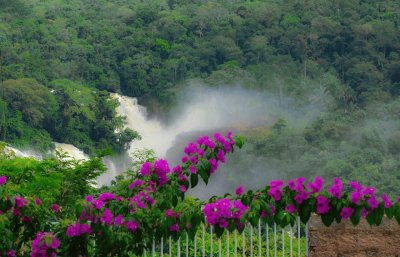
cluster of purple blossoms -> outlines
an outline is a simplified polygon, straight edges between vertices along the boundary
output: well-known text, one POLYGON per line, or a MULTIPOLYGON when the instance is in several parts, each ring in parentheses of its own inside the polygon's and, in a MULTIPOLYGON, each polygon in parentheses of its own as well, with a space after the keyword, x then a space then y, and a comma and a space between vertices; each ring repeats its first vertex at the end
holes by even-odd
POLYGON ((249 208, 243 204, 240 200, 236 200, 232 201, 226 198, 217 200, 213 203, 209 203, 204 206, 203 212, 205 216, 207 223, 214 226, 218 225, 222 228, 227 228, 229 225, 229 220, 236 219, 240 224, 240 219, 245 213, 249 208))
POLYGON ((300 177, 295 180, 292 180, 288 181, 288 186, 290 190, 294 191, 298 192, 297 193, 294 198, 294 200, 299 204, 301 204, 310 197, 310 193, 305 190, 305 185, 304 187, 305 179, 305 178, 300 177))
POLYGON ((32 246, 31 257, 53 257, 57 255, 56 251, 60 244, 59 240, 53 233, 49 232, 38 232, 36 238, 32 242, 32 246))
POLYGON ((180 227, 178 222, 181 215, 181 213, 177 213, 172 210, 174 209, 169 209, 165 211, 164 215, 168 218, 172 218, 176 220, 176 222, 174 224, 169 227, 169 231, 172 232, 178 232, 180 231, 180 227))
POLYGON ((290 205, 286 206, 285 210, 289 213, 293 214, 293 212, 294 214, 297 210, 296 206, 292 204, 293 205, 290 205))
POLYGON ((244 188, 241 184, 237 189, 236 187, 235 194, 240 197, 241 196, 242 196, 244 192, 244 188))
POLYGON ((14 198, 15 204, 13 209, 13 213, 16 217, 17 216, 21 215, 21 209, 30 201, 22 197, 16 196, 14 198))
POLYGON ((2 185, 6 184, 7 180, 7 177, 5 176, 0 176, 0 185, 2 185))
POLYGON ((318 193, 322 190, 324 183, 324 179, 323 179, 319 176, 318 175, 315 179, 315 181, 309 184, 308 185, 308 189, 311 190, 312 193, 318 193))
POLYGON ((330 206, 330 201, 328 199, 321 195, 318 195, 316 198, 316 205, 317 209, 316 210, 318 214, 324 214, 328 213, 331 207, 330 206))
POLYGON ((270 188, 268 194, 270 196, 276 201, 277 201, 281 200, 282 194, 282 189, 284 186, 284 182, 281 180, 272 180, 270 183, 270 188))
MULTIPOLYGON (((160 187, 164 185, 168 182, 168 173, 170 173, 170 168, 168 163, 167 160, 163 159, 159 159, 154 162, 154 166, 153 164, 149 162, 145 162, 141 167, 140 174, 144 177, 152 175, 156 175, 157 177, 158 186, 160 186, 160 187)), ((132 183, 130 186, 131 191, 133 188, 137 186, 141 186, 143 184, 141 180, 136 180, 133 185, 132 183)))
POLYGON ((199 138, 196 142, 192 142, 188 144, 188 145, 184 150, 185 155, 182 157, 182 161, 184 164, 189 163, 189 171, 194 174, 197 173, 196 165, 200 158, 204 158, 205 151, 208 149, 215 149, 219 143, 222 147, 222 149, 218 149, 217 153, 215 158, 208 159, 211 166, 211 173, 213 173, 217 170, 219 162, 224 163, 226 158, 225 156, 226 152, 232 152, 232 147, 235 143, 232 137, 232 132, 228 132, 228 133, 225 139, 221 134, 217 133, 214 134, 214 140, 209 138, 209 136, 203 136, 199 138))
MULTIPOLYGON (((373 210, 379 207, 379 202, 378 198, 375 194, 376 189, 372 187, 364 187, 356 181, 352 181, 348 183, 353 190, 350 194, 350 198, 351 202, 355 204, 359 204, 361 201, 365 201, 369 204, 370 210, 373 210)), ((385 208, 390 208, 392 205, 392 203, 385 193, 382 196, 383 203, 384 201, 385 208)), ((365 215, 366 215, 370 212, 367 210, 365 210, 365 215)))
POLYGON ((351 207, 343 207, 341 210, 340 214, 343 220, 346 220, 350 218, 354 212, 354 209, 351 207))
POLYGON ((295 180, 289 180, 287 184, 288 184, 289 189, 293 191, 302 192, 304 189, 305 178, 300 177, 295 180))
POLYGON ((338 199, 340 199, 342 196, 343 184, 341 179, 339 178, 334 178, 334 182, 332 186, 328 189, 328 192, 334 197, 338 199))
POLYGON ((391 208, 393 204, 389 198, 388 197, 386 193, 384 193, 381 197, 383 201, 385 209, 386 208, 391 208))
POLYGON ((91 234, 92 232, 90 225, 85 223, 83 224, 82 224, 78 222, 76 224, 72 224, 68 226, 67 230, 66 235, 70 237, 74 237, 86 234, 91 234))

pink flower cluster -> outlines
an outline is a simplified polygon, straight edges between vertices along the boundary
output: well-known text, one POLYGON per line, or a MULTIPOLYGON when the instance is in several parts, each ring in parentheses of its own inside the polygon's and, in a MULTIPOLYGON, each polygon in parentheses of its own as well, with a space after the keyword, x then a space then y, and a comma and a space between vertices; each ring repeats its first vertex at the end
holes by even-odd
POLYGON ((90 225, 85 223, 86 224, 82 224, 78 222, 76 224, 72 224, 68 226, 67 230, 66 235, 70 237, 74 237, 86 234, 88 234, 92 233, 92 231, 90 225))
POLYGON ((2 185, 6 184, 7 180, 7 177, 5 176, 0 176, 0 185, 2 185))
MULTIPOLYGON (((372 210, 376 209, 379 205, 379 201, 377 196, 375 194, 376 189, 372 187, 364 187, 356 181, 350 181, 349 184, 353 191, 350 194, 350 199, 352 203, 356 204, 360 204, 361 201, 366 201, 369 205, 369 209, 372 210)), ((385 208, 390 208, 392 205, 392 203, 385 193, 382 196, 383 203, 384 201, 385 208)), ((369 210, 366 210, 366 214, 368 214, 369 210)))
POLYGON ((205 216, 207 223, 208 223, 214 226, 218 225, 222 228, 227 228, 229 225, 229 220, 234 219, 238 221, 240 227, 240 219, 245 213, 249 208, 243 204, 240 200, 236 200, 232 201, 226 198, 217 200, 213 203, 209 203, 204 206, 203 212, 205 216))
POLYGON ((281 180, 272 180, 270 183, 270 188, 268 194, 270 196, 276 201, 277 201, 281 200, 282 194, 282 189, 284 186, 284 182, 281 180))
POLYGON ((32 242, 32 246, 31 257, 46 257, 50 256, 52 257, 56 256, 56 251, 60 244, 59 240, 53 233, 49 232, 38 232, 36 238, 32 242))
POLYGON ((174 210, 173 209, 169 209, 165 211, 164 215, 168 218, 172 218, 176 220, 176 222, 172 225, 169 227, 169 231, 172 232, 178 232, 180 231, 180 227, 178 222, 181 215, 181 213, 174 212, 174 210))
POLYGON ((324 214, 328 213, 331 207, 330 206, 330 201, 328 199, 321 195, 318 195, 316 199, 316 210, 318 214, 324 214))
POLYGON ((224 163, 226 159, 225 154, 232 151, 232 146, 236 143, 232 137, 232 132, 228 132, 228 133, 225 139, 221 134, 217 133, 214 134, 214 140, 209 138, 209 136, 203 136, 199 138, 196 142, 190 142, 184 150, 185 155, 182 158, 182 162, 185 164, 189 164, 189 171, 192 173, 197 173, 196 165, 200 159, 200 158, 204 158, 207 149, 216 149, 216 147, 221 146, 217 151, 215 158, 210 158, 209 162, 211 166, 211 173, 213 173, 217 170, 219 162, 224 163))
POLYGON ((350 218, 354 212, 354 209, 351 207, 343 207, 341 210, 340 214, 342 218, 342 219, 346 220, 350 218))
POLYGON ((305 179, 305 178, 300 177, 295 180, 292 180, 288 181, 288 186, 292 191, 296 191, 297 193, 294 198, 294 200, 299 204, 301 204, 310 197, 310 193, 305 190, 305 185, 304 187, 305 179))
POLYGON ((328 192, 334 197, 338 199, 340 199, 342 197, 342 193, 343 187, 342 180, 339 178, 334 178, 334 182, 332 186, 328 189, 328 192))
MULTIPOLYGON (((168 173, 170 173, 170 168, 167 160, 163 159, 159 159, 154 162, 154 166, 152 163, 148 162, 143 163, 142 168, 141 166, 140 174, 144 177, 150 176, 152 175, 156 175, 157 179, 158 186, 160 186, 160 187, 164 185, 168 182, 168 173)), ((130 186, 131 191, 133 188, 137 186, 141 186, 144 182, 140 180, 137 180, 132 184, 130 186)))
POLYGON ((318 175, 315 179, 315 181, 309 184, 308 185, 308 189, 313 193, 317 193, 321 191, 323 187, 324 183, 324 179, 323 179, 319 176, 318 175))

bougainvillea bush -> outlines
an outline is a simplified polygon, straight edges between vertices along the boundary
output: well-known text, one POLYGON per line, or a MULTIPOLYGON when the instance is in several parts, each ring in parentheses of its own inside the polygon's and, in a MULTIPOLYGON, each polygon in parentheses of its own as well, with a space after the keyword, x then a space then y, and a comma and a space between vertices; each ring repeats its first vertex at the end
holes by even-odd
MULTIPOLYGON (((187 190, 197 185, 200 179, 207 183, 219 166, 226 161, 226 155, 243 146, 245 140, 240 136, 233 138, 231 132, 224 136, 217 133, 212 137, 204 136, 191 143, 185 148, 181 164, 173 167, 164 159, 148 158, 137 172, 131 172, 128 180, 123 180, 124 187, 112 192, 87 191, 77 192, 75 201, 66 203, 63 194, 58 195, 57 201, 43 201, 38 197, 15 195, 9 195, 16 182, 14 178, 9 184, 7 176, 0 176, 0 228, 7 233, 0 233, 0 251, 2 256, 12 256, 16 254, 23 256, 128 256, 132 254, 141 254, 144 248, 149 248, 154 240, 171 237, 177 239, 184 233, 193 239, 201 224, 212 226, 217 236, 221 236, 225 230, 242 232, 247 222, 257 226, 260 219, 269 224, 276 223, 283 227, 294 224, 299 215, 303 224, 307 222, 313 212, 319 215, 324 223, 328 226, 334 221, 349 220, 356 226, 363 216, 372 225, 379 225, 384 215, 390 218, 396 218, 400 224, 400 200, 392 201, 384 194, 378 197, 374 188, 364 186, 355 181, 345 186, 338 177, 332 183, 324 187, 325 181, 319 177, 308 183, 303 177, 286 182, 278 180, 274 181, 261 190, 245 192, 244 187, 238 187, 234 195, 221 198, 213 197, 207 203, 191 197, 185 197, 187 190)), ((93 174, 93 166, 86 166, 86 174, 93 174)))

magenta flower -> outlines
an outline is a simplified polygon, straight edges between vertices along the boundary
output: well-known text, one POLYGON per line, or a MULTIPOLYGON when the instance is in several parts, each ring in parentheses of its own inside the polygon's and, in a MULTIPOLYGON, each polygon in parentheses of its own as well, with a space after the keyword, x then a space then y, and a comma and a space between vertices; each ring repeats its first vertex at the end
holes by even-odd
POLYGON ((175 223, 171 226, 170 226, 169 230, 172 232, 179 232, 180 228, 178 223, 175 223))
POLYGON ((211 158, 209 161, 209 162, 211 166, 211 174, 215 172, 218 168, 218 163, 216 159, 211 158))
POLYGON ((116 216, 114 220, 114 225, 117 226, 121 225, 123 221, 123 217, 120 213, 120 215, 116 216))
POLYGON ((59 247, 60 243, 59 239, 52 233, 48 232, 38 232, 36 238, 32 242, 32 246, 31 257, 38 257, 49 256, 46 254, 50 254, 50 256, 56 256, 56 252, 55 250, 59 247))
POLYGON ((219 149, 216 156, 217 158, 220 162, 224 163, 226 159, 225 154, 225 152, 223 150, 219 149))
POLYGON ((28 202, 28 200, 22 197, 17 196, 13 199, 15 199, 15 204, 17 208, 21 208, 25 206, 28 202))
POLYGON ((349 183, 350 187, 357 191, 362 191, 363 189, 362 185, 360 184, 358 183, 360 182, 354 181, 350 181, 349 183))
POLYGON ((185 193, 187 189, 186 188, 184 185, 180 185, 180 191, 184 193, 184 191, 185 193))
POLYGON ((165 211, 165 216, 168 217, 174 217, 175 215, 174 211, 171 209, 167 209, 169 210, 165 211))
POLYGON ((286 206, 285 210, 289 213, 293 214, 294 213, 298 210, 297 209, 295 205, 289 205, 287 206, 286 206))
POLYGON ((7 177, 5 176, 0 176, 0 185, 2 185, 6 184, 7 180, 7 177))
POLYGON ((270 183, 270 188, 268 194, 270 196, 276 201, 278 201, 281 199, 282 193, 282 187, 284 186, 284 182, 281 180, 272 180, 270 183))
POLYGON ((130 220, 129 220, 126 225, 127 229, 131 231, 131 232, 135 232, 139 227, 139 225, 137 221, 133 221, 133 222, 130 220))
POLYGON ((196 156, 192 156, 191 158, 190 156, 190 162, 193 164, 197 164, 198 162, 198 160, 196 156))
POLYGON ((293 180, 289 180, 288 183, 287 183, 290 190, 295 190, 296 186, 296 182, 293 180))
POLYGON ((319 195, 318 195, 316 199, 317 200, 316 203, 317 210, 316 210, 318 214, 324 214, 328 213, 331 207, 329 206, 330 202, 328 199, 323 196, 319 195))
POLYGON ((152 166, 153 165, 149 162, 147 162, 143 163, 143 164, 140 171, 141 175, 144 176, 150 175, 151 170, 152 166))
POLYGON ((363 208, 361 214, 362 217, 365 218, 366 218, 369 213, 369 211, 367 209, 363 208))
POLYGON ((368 188, 364 188, 362 194, 363 192, 363 195, 371 196, 375 193, 376 189, 377 188, 371 187, 366 187, 368 188))
POLYGON ((40 204, 41 206, 42 201, 38 198, 36 198, 35 203, 35 204, 39 206, 40 204))
POLYGON ((235 194, 238 195, 240 197, 242 194, 243 196, 244 190, 244 188, 241 184, 237 189, 236 187, 235 194))
POLYGON ((360 200, 361 200, 362 194, 358 191, 356 192, 351 192, 350 196, 351 202, 355 204, 359 204, 360 200))
POLYGON ((180 174, 182 171, 182 167, 180 165, 176 165, 178 166, 173 167, 172 172, 178 174, 180 174))
POLYGON ((101 209, 105 204, 105 202, 98 200, 93 200, 92 202, 93 206, 97 209, 101 209))
POLYGON ((132 190, 136 187, 141 187, 139 186, 143 185, 143 181, 139 179, 136 179, 134 182, 129 185, 129 189, 132 190))
POLYGON ((55 213, 59 212, 60 207, 59 206, 58 204, 54 204, 53 203, 52 208, 55 213))
POLYGON ((379 205, 379 202, 375 195, 371 195, 370 200, 369 198, 368 203, 370 206, 371 210, 372 210, 376 209, 379 205))
POLYGON ((116 197, 113 193, 107 192, 100 194, 100 197, 99 195, 98 200, 104 202, 114 200, 116 199, 116 197))
POLYGON ((323 187, 324 183, 324 179, 323 179, 319 176, 318 176, 314 179, 316 180, 312 183, 308 184, 308 188, 313 192, 311 193, 317 193, 321 191, 323 187))
POLYGON ((223 219, 222 218, 219 222, 219 226, 222 228, 228 228, 229 226, 229 224, 227 220, 223 219))
POLYGON ((32 220, 27 216, 24 216, 21 218, 22 222, 27 223, 31 223, 32 220))
POLYGON ((349 219, 352 215, 354 211, 354 209, 350 207, 345 207, 341 210, 340 214, 343 220, 345 220, 349 219))
POLYGON ((107 207, 104 211, 100 220, 101 222, 109 226, 113 223, 113 215, 109 209, 107 207))
POLYGON ((310 194, 310 193, 306 191, 302 191, 298 193, 294 198, 294 199, 298 204, 302 204, 303 202, 304 201, 308 199, 310 194))
POLYGON ((186 181, 187 180, 186 176, 181 173, 181 174, 178 175, 181 182, 182 181, 186 181))
POLYGON ((381 196, 381 197, 384 203, 384 207, 387 208, 391 208, 393 204, 392 203, 390 199, 388 197, 386 193, 381 196))
POLYGON ((342 182, 340 178, 335 178, 334 181, 333 185, 328 189, 328 192, 334 197, 338 199, 340 199, 342 196, 342 192, 343 186, 342 182))
POLYGON ((197 153, 198 149, 198 145, 196 143, 192 142, 190 142, 186 148, 185 146, 184 153, 188 154, 186 155, 191 155, 197 153))
POLYGON ((268 216, 267 212, 264 210, 262 210, 260 216, 261 217, 263 218, 268 216))
POLYGON ((182 163, 185 163, 189 161, 189 158, 187 156, 183 156, 181 159, 182 163))
POLYGON ((189 168, 189 170, 192 174, 196 174, 197 172, 197 170, 195 166, 191 165, 189 168))
POLYGON ((15 257, 15 251, 14 250, 10 250, 5 254, 9 257, 15 257))
POLYGON ((91 195, 87 195, 89 196, 85 196, 87 197, 85 198, 88 203, 92 202, 93 200, 93 196, 91 195))

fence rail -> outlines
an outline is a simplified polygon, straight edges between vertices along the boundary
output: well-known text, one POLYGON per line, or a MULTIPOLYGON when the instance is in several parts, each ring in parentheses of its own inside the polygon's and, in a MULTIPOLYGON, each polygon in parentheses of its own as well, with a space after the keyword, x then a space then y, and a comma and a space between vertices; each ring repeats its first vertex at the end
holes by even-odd
POLYGON ((260 221, 256 227, 247 224, 241 235, 236 231, 232 233, 225 231, 221 237, 217 238, 211 226, 207 228, 203 225, 196 235, 195 240, 190 240, 188 234, 177 240, 174 240, 170 237, 166 239, 164 238, 157 242, 154 239, 150 250, 144 251, 144 256, 159 257, 218 257, 241 257, 281 257, 308 257, 308 225, 302 225, 299 218, 294 226, 289 226, 285 228, 281 228, 275 224, 271 226, 260 221))

